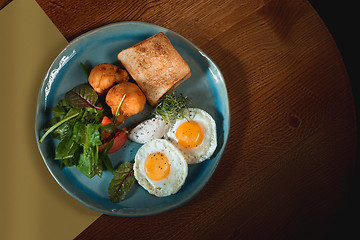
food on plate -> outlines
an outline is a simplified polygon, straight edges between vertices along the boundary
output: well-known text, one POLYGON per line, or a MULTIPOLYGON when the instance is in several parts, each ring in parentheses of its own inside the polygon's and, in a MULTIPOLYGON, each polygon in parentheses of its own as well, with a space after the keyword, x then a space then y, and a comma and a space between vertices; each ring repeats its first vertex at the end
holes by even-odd
POLYGON ((184 183, 188 173, 188 166, 182 153, 172 144, 166 140, 162 139, 156 139, 146 143, 140 147, 135 157, 134 172, 135 177, 139 184, 151 194, 160 197, 168 196, 177 192, 184 183))
POLYGON ((75 108, 84 108, 88 107, 98 109, 102 109, 102 107, 101 106, 97 106, 98 102, 98 95, 94 90, 89 84, 82 84, 75 87, 69 91, 65 94, 65 101, 70 105, 75 108))
MULTIPOLYGON (((86 176, 90 178, 94 177, 95 175, 102 176, 103 168, 104 159, 98 153, 99 146, 102 145, 101 136, 99 130, 101 125, 100 123, 103 117, 103 110, 101 109, 88 107, 78 108, 72 107, 67 101, 62 99, 58 103, 56 107, 52 109, 54 116, 50 122, 50 126, 40 140, 41 143, 49 133, 56 139, 60 140, 55 149, 55 159, 61 161, 61 166, 74 166, 86 176)), ((105 166, 109 166, 107 163, 105 166)))
POLYGON ((120 164, 118 168, 114 173, 113 178, 110 183, 108 188, 108 192, 110 196, 109 198, 111 202, 117 203, 125 199, 135 181, 133 166, 133 163, 126 161, 121 164, 120 164))
POLYGON ((159 139, 163 137, 175 119, 179 119, 183 118, 188 117, 186 109, 190 107, 191 101, 189 97, 179 94, 175 91, 171 91, 162 97, 159 102, 154 111, 155 117, 144 121, 139 124, 130 131, 129 138, 131 140, 138 143, 145 143, 151 140, 155 139, 159 139))
POLYGON ((146 120, 142 122, 132 129, 129 134, 129 139, 133 141, 138 143, 142 143, 142 144, 155 139, 159 139, 163 137, 168 130, 170 126, 170 123, 166 122, 163 118, 159 116, 155 116, 155 117, 146 120))
POLYGON ((188 117, 187 112, 188 114, 188 111, 184 111, 192 105, 192 102, 190 98, 180 93, 179 95, 176 91, 171 91, 162 97, 159 102, 154 111, 155 114, 163 118, 166 122, 170 122, 176 119, 187 117, 188 117))
POLYGON ((192 164, 199 163, 211 157, 215 150, 217 145, 216 128, 216 124, 213 118, 205 111, 201 109, 197 108, 188 108, 187 110, 190 118, 177 119, 174 124, 170 127, 169 131, 165 134, 165 138, 175 145, 183 153, 188 164, 192 164))
POLYGON ((161 32, 141 42, 120 52, 117 57, 126 70, 108 63, 101 63, 89 71, 85 65, 81 64, 89 83, 76 86, 65 94, 65 99, 59 101, 57 107, 53 109, 54 117, 40 142, 49 134, 60 141, 55 150, 55 159, 61 160, 61 166, 75 166, 86 176, 91 178, 97 175, 101 177, 104 169, 108 170, 114 175, 108 189, 111 202, 119 202, 124 200, 132 185, 136 181, 151 194, 161 198, 178 192, 183 185, 188 174, 188 164, 198 163, 210 158, 214 152, 217 145, 215 121, 206 111, 196 108, 191 108, 192 103, 189 97, 176 93, 173 89, 191 76, 190 68, 165 35, 161 32), (133 163, 131 159, 125 159, 115 171, 108 155, 117 151, 125 145, 127 139, 143 144, 138 150, 133 163), (147 100, 154 107, 153 118, 143 121, 128 132, 126 127, 119 127, 127 118, 140 112, 144 109, 147 100), (106 104, 111 110, 111 114, 106 112, 106 104), (136 83, 129 81, 130 75, 136 83))
POLYGON ((160 32, 137 44, 121 51, 118 55, 119 60, 139 86, 144 93, 149 103, 153 106, 157 104, 159 100, 164 94, 173 89, 192 75, 188 65, 174 47, 164 33, 160 32))
POLYGON ((115 116, 118 110, 119 115, 117 117, 117 125, 120 124, 128 117, 136 114, 143 110, 146 102, 146 98, 139 87, 135 83, 129 82, 124 82, 116 85, 111 88, 108 92, 106 96, 105 100, 107 104, 111 109, 113 115, 115 116), (119 110, 118 108, 121 102, 122 102, 119 110), (124 94, 125 98, 123 99, 124 94))
POLYGON ((107 63, 101 63, 93 68, 90 72, 88 79, 88 80, 90 84, 96 92, 97 93, 101 96, 101 95, 105 95, 112 86, 118 83, 122 82, 126 82, 129 80, 129 76, 127 72, 123 69, 115 65, 114 65, 107 63))
POLYGON ((112 134, 115 130, 115 125, 112 120, 109 117, 105 116, 104 116, 101 122, 101 125, 103 137, 104 140, 108 140, 112 135, 112 134))
POLYGON ((111 144, 111 146, 108 151, 109 152, 106 152, 110 154, 115 152, 122 148, 126 142, 128 137, 128 133, 126 127, 125 127, 120 130, 121 131, 116 131, 113 138, 112 138, 101 145, 99 147, 99 153, 105 152, 104 151, 108 145, 109 144, 111 144))

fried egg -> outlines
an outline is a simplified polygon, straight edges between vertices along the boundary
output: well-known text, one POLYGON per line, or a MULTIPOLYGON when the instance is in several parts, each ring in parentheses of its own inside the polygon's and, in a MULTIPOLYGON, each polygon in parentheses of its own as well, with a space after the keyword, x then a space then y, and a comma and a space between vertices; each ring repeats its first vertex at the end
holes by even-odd
POLYGON ((148 142, 141 146, 137 152, 135 157, 134 170, 134 175, 139 184, 151 194, 161 198, 167 196, 177 193, 184 183, 188 173, 188 165, 182 153, 175 146, 165 139, 156 139, 148 142))
POLYGON ((172 143, 183 153, 188 164, 192 164, 199 163, 205 160, 210 158, 214 152, 217 146, 216 128, 216 124, 214 120, 209 113, 201 109, 197 108, 191 108, 187 109, 189 117, 181 119, 177 119, 165 135, 165 139, 169 140, 172 143))

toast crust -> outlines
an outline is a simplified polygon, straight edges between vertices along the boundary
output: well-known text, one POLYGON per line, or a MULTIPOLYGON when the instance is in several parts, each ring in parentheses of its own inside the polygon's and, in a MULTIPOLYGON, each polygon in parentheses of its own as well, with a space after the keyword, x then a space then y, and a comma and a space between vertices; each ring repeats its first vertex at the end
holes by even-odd
POLYGON ((160 32, 147 39, 128 48, 121 51, 117 56, 122 65, 123 65, 144 93, 148 101, 152 106, 156 105, 161 97, 187 79, 191 76, 190 68, 173 46, 164 33, 160 32))

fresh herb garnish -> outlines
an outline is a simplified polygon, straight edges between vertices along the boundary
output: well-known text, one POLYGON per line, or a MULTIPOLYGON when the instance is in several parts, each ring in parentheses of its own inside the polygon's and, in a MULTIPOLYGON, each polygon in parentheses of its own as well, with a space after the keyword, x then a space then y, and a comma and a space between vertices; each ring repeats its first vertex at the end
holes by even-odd
POLYGON ((120 115, 120 108, 123 103, 124 100, 126 96, 126 94, 124 94, 117 108, 116 112, 114 116, 114 121, 112 122, 116 122, 117 117, 120 115))
POLYGON ((110 200, 115 203, 117 203, 124 200, 126 196, 130 190, 135 181, 135 179, 133 167, 133 163, 129 162, 123 162, 114 173, 113 179, 111 181, 109 185, 108 191, 110 195, 110 200))
POLYGON ((156 107, 154 113, 156 115, 158 115, 162 117, 166 122, 169 122, 174 119, 186 118, 190 117, 190 114, 186 111, 185 110, 190 107, 192 103, 190 98, 181 94, 177 94, 176 91, 172 91, 167 94, 161 98, 159 103, 156 107))

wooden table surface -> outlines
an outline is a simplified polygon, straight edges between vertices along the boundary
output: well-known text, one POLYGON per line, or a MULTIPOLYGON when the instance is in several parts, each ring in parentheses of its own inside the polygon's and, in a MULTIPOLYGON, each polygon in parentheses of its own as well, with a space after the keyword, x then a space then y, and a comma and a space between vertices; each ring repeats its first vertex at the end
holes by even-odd
POLYGON ((212 58, 220 68, 226 81, 231 107, 231 131, 226 150, 212 178, 203 190, 192 200, 179 208, 159 215, 137 218, 126 218, 103 215, 80 234, 76 239, 259 239, 268 238, 283 239, 325 237, 333 226, 337 216, 343 209, 350 186, 356 155, 356 124, 354 104, 349 80, 341 56, 335 43, 321 19, 309 3, 304 0, 241 0, 215 1, 208 0, 174 1, 109 1, 37 0, 38 3, 68 41, 90 30, 111 23, 125 21, 141 21, 153 23, 174 30, 194 43, 212 58))
POLYGON ((4 7, 9 3, 12 1, 10 0, 0 0, 0 10, 4 7))

